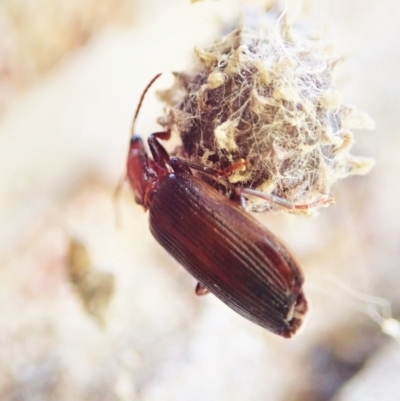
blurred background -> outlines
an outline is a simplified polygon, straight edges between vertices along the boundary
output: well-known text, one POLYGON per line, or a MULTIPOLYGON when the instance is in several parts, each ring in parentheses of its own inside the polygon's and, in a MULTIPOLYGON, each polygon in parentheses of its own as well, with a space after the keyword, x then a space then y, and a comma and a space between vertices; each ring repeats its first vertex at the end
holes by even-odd
POLYGON ((243 6, 261 7, 272 1, 207 0, 193 4, 188 0, 102 0, 1 0, 0 13, 0 400, 189 400, 309 401, 396 400, 400 391, 400 329, 396 319, 400 312, 400 213, 399 206, 400 140, 400 76, 399 29, 400 5, 397 1, 315 0, 281 2, 281 6, 324 39, 333 43, 337 53, 346 57, 336 71, 336 86, 345 101, 368 113, 378 124, 374 132, 355 131, 354 154, 374 157, 377 164, 368 176, 347 178, 334 188, 336 203, 313 218, 270 213, 259 216, 294 251, 305 271, 305 291, 312 305, 303 332, 290 341, 278 337, 236 315, 213 296, 195 297, 195 281, 150 236, 146 215, 125 187, 115 204, 112 198, 119 179, 123 176, 132 114, 144 87, 158 71, 164 74, 147 95, 136 128, 143 137, 159 129, 155 119, 163 113, 154 91, 172 85, 171 71, 181 71, 193 62, 193 47, 213 41, 223 23, 231 21, 243 6))

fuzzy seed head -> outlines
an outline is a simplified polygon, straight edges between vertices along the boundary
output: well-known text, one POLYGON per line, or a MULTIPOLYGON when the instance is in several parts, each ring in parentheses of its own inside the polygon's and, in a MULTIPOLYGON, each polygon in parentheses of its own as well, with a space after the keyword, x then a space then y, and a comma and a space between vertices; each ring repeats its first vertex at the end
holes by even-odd
MULTIPOLYGON (((240 159, 245 159, 247 168, 235 171, 229 177, 207 178, 214 186, 228 193, 237 185, 248 187, 282 198, 293 204, 307 204, 316 202, 329 196, 333 184, 339 179, 355 174, 364 174, 372 167, 373 161, 368 158, 350 155, 349 151, 354 141, 351 130, 355 128, 373 128, 373 122, 368 116, 343 103, 339 95, 333 88, 333 69, 339 59, 332 57, 320 46, 320 42, 301 34, 288 25, 267 19, 259 26, 239 26, 207 48, 195 48, 196 62, 192 70, 175 74, 175 81, 171 89, 158 93, 166 105, 166 115, 158 120, 162 125, 179 134, 183 144, 177 151, 180 157, 217 169, 224 169, 240 159)), ((254 198, 248 201, 248 209, 252 211, 263 211, 271 207, 266 201, 254 198)))

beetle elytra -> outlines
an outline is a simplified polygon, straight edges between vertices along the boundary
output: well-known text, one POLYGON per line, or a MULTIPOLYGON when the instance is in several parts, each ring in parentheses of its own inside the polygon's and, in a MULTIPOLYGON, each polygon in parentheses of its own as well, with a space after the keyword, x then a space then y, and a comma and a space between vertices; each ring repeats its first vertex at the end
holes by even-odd
MULTIPOLYGON (((242 207, 243 194, 247 189, 238 190, 232 200, 192 174, 191 169, 196 169, 209 174, 226 174, 176 158, 171 157, 159 141, 169 139, 170 131, 154 133, 147 139, 152 158, 148 156, 141 137, 133 133, 134 122, 127 161, 127 177, 134 194, 135 201, 149 211, 150 229, 155 239, 191 274, 199 281, 195 291, 199 295, 210 292, 238 313, 253 322, 277 334, 287 338, 292 337, 301 326, 308 308, 302 288, 304 279, 300 267, 279 239, 242 207)), ((152 80, 143 93, 134 117, 135 122, 145 93, 159 75, 152 80)), ((254 195, 253 190, 247 192, 254 195)))

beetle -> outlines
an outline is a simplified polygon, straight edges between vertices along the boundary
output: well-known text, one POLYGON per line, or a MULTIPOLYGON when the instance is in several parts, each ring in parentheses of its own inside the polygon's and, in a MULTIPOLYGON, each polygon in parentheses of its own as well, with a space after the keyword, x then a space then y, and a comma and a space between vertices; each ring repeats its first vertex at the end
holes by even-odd
POLYGON ((244 209, 244 194, 260 196, 290 208, 304 209, 310 205, 290 205, 286 201, 245 188, 235 190, 231 199, 192 173, 192 169, 213 175, 228 175, 236 166, 226 171, 219 171, 184 160, 170 156, 159 140, 169 140, 170 130, 150 134, 148 143, 152 158, 147 153, 142 138, 134 133, 134 126, 144 97, 151 84, 162 74, 158 74, 148 85, 144 91, 137 107, 133 122, 125 174, 133 191, 135 202, 149 211, 149 222, 151 233, 157 241, 171 255, 198 281, 196 293, 200 295, 211 292, 236 312, 253 322, 285 338, 291 338, 302 325, 308 306, 302 287, 304 279, 300 266, 277 237, 244 209))

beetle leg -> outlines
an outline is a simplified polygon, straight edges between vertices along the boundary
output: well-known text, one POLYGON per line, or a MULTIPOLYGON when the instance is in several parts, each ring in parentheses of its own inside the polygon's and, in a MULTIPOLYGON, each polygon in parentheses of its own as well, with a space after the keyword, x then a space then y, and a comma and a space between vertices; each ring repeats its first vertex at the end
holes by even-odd
POLYGON ((219 172, 219 175, 224 176, 228 176, 237 171, 245 171, 247 167, 248 163, 245 159, 241 158, 229 166, 219 172))
POLYGON ((166 130, 168 131, 157 132, 150 135, 148 139, 148 143, 151 153, 156 164, 160 166, 164 169, 169 170, 170 166, 170 159, 169 155, 167 151, 164 147, 159 141, 159 139, 166 140, 170 139, 171 134, 171 130, 166 130))
POLYGON ((175 157, 171 157, 173 158, 170 158, 170 164, 174 172, 180 172, 192 175, 192 173, 190 169, 185 162, 180 159, 175 157))
POLYGON ((319 207, 326 207, 335 202, 334 198, 329 196, 325 196, 327 197, 322 197, 318 200, 314 202, 307 204, 293 205, 294 209, 297 210, 308 210, 312 208, 319 207))
POLYGON ((189 169, 193 169, 209 175, 221 177, 229 176, 231 174, 236 171, 241 170, 246 168, 246 163, 245 159, 240 159, 234 163, 223 170, 219 170, 215 169, 196 163, 174 157, 170 159, 172 167, 176 166, 180 168, 184 166, 188 167, 189 169))
POLYGON ((202 283, 198 282, 196 286, 195 291, 196 295, 200 296, 208 294, 209 292, 208 288, 205 287, 202 283))
POLYGON ((156 137, 158 139, 165 140, 169 140, 171 136, 171 130, 169 129, 165 130, 167 131, 162 131, 151 134, 151 136, 156 137))
POLYGON ((233 191, 230 199, 244 209, 246 208, 246 200, 242 192, 242 188, 238 187, 236 187, 233 191))
POLYGON ((285 209, 294 211, 297 210, 309 210, 316 207, 325 207, 334 202, 334 199, 331 197, 322 197, 318 200, 314 202, 307 204, 302 204, 298 205, 294 204, 274 195, 268 194, 249 188, 236 188, 235 192, 236 190, 241 195, 245 194, 258 197, 267 201, 270 203, 275 204, 285 209))

